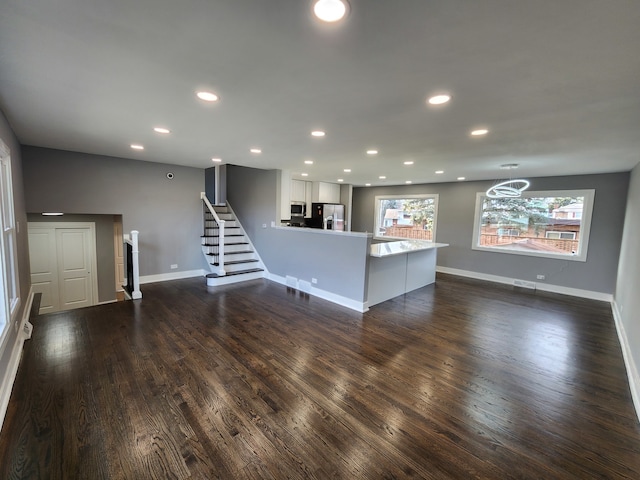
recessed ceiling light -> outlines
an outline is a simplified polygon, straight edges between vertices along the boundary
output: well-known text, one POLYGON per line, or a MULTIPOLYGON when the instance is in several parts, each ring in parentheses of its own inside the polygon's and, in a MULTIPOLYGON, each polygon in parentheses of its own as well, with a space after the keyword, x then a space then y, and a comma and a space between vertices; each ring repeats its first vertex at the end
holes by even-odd
POLYGON ((258 148, 251 148, 250 151, 251 153, 258 154, 262 153, 262 150, 258 148))
POLYGON ((320 20, 331 23, 341 20, 347 14, 347 5, 345 0, 316 0, 313 7, 314 13, 320 20))
POLYGON ((211 92, 207 91, 200 91, 195 95, 202 100, 209 102, 214 102, 218 100, 219 98, 217 95, 211 92))
POLYGON ((338 182, 342 182, 345 180, 341 178, 338 178, 337 180, 338 182))
POLYGON ((325 132, 323 131, 316 130, 311 132, 311 135, 315 137, 323 137, 325 136, 325 132))
POLYGON ((165 134, 169 134, 170 132, 170 130, 166 128, 162 127, 154 127, 153 129, 156 133, 165 134))
POLYGON ((304 163, 308 165, 310 165, 314 163, 313 160, 305 160, 304 163))
POLYGON ((64 214, 65 213, 59 212, 42 212, 41 216, 63 216, 64 214))
POLYGON ((366 153, 369 155, 374 155, 378 154, 378 150, 372 149, 371 150, 367 150, 366 153))
POLYGON ((432 105, 441 105, 446 103, 450 101, 452 97, 448 94, 439 94, 434 96, 433 96, 428 99, 428 103, 432 105))
POLYGON ((371 186, 371 183, 366 183, 365 186, 367 186, 367 187, 371 186))
POLYGON ((466 177, 460 176, 462 177, 457 177, 457 180, 461 181, 466 179, 464 178, 466 177))
POLYGON ((471 134, 473 136, 481 136, 485 135, 489 132, 488 129, 478 129, 471 131, 470 135, 471 134))
POLYGON ((301 176, 306 177, 308 176, 308 173, 301 173, 301 176))
POLYGON ((405 160, 404 165, 413 165, 414 163, 414 161, 406 161, 405 160))
POLYGON ((442 170, 439 170, 435 171, 435 174, 442 174, 445 172, 442 170))
POLYGON ((144 150, 144 146, 139 144, 131 144, 130 147, 131 148, 135 150, 144 150))
POLYGON ((346 173, 351 173, 351 169, 344 169, 343 171, 346 173))
POLYGON ((386 179, 386 176, 379 176, 379 179, 383 180, 386 179))
POLYGON ((413 182, 409 180, 408 180, 404 182, 407 184, 411 184, 413 182))
POLYGON ((218 163, 222 162, 221 158, 212 158, 212 160, 211 158, 212 162, 218 163))

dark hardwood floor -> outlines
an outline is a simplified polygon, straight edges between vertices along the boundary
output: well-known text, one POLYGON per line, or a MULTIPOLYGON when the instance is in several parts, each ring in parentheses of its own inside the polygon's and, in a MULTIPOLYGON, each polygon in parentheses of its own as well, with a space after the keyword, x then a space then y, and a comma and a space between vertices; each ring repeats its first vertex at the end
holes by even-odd
POLYGON ((640 479, 640 429, 633 407, 610 307, 607 303, 528 291, 440 274, 436 284, 376 306, 363 315, 263 280, 209 290, 201 278, 143 286, 143 301, 117 303, 35 318, 33 337, 27 341, 0 439, 0 479, 303 479, 310 478, 379 479, 402 478, 449 479, 640 479))

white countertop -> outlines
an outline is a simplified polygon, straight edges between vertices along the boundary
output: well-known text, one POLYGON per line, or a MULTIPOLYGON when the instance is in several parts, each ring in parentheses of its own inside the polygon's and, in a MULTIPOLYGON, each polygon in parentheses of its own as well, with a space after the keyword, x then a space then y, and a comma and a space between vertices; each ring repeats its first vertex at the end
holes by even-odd
POLYGON ((293 232, 304 233, 320 234, 337 235, 343 236, 364 237, 372 237, 373 233, 330 230, 319 229, 315 228, 303 227, 281 226, 277 225, 272 227, 279 230, 284 230, 293 232))
POLYGON ((445 247, 449 244, 439 243, 435 243, 430 241, 418 240, 403 240, 401 241, 387 242, 372 244, 370 248, 370 256, 375 257, 385 257, 389 256, 409 253, 419 251, 445 247))

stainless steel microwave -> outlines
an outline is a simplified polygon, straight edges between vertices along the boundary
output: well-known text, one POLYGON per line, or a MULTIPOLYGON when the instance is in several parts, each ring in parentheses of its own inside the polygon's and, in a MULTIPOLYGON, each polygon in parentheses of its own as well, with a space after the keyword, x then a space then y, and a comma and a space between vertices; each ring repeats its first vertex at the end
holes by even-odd
POLYGON ((306 212, 306 203, 304 202, 291 202, 291 208, 290 212, 291 216, 305 216, 306 212))

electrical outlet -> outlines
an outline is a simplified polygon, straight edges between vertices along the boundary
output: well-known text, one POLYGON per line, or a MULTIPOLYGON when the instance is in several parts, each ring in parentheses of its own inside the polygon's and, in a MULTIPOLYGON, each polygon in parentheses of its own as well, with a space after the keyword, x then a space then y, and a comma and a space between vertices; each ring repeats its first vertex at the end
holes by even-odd
POLYGON ((311 284, 317 284, 318 282, 319 281, 315 278, 312 278, 311 282, 313 283, 311 284))
POLYGON ((267 224, 265 223, 263 223, 262 226, 263 229, 266 229, 267 228, 267 224))
POLYGON ((178 268, 178 264, 171 264, 170 267, 172 269, 176 269, 178 268))
POLYGON ((539 280, 545 280, 545 276, 546 275, 538 274, 536 278, 539 280))

